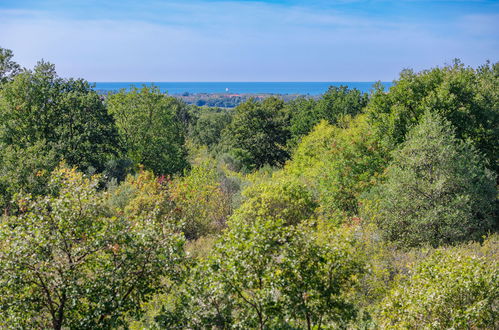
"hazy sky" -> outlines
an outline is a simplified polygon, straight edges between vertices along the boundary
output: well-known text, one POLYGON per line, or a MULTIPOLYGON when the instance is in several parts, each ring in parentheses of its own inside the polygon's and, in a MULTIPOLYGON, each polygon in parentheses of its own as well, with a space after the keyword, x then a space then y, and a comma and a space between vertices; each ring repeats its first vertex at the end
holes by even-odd
POLYGON ((17 62, 29 68, 42 58, 56 64, 57 71, 63 77, 81 77, 91 81, 357 81, 394 80, 402 68, 425 69, 451 62, 453 58, 460 58, 466 65, 477 66, 488 60, 499 61, 499 1, 440 1, 412 0, 384 1, 339 0, 223 1, 78 0, 32 0, 0 0, 0 46, 13 50, 17 62))

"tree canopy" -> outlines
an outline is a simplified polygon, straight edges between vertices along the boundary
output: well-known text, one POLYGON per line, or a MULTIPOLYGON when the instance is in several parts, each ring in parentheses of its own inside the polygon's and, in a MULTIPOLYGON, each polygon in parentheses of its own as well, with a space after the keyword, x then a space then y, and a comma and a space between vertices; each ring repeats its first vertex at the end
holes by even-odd
MULTIPOLYGON (((471 144, 455 138, 455 130, 450 123, 437 114, 427 112, 421 119, 420 123, 409 132, 407 139, 394 153, 392 162, 388 169, 385 183, 375 188, 372 197, 377 205, 371 217, 380 227, 385 236, 390 240, 399 242, 403 246, 417 246, 427 243, 435 246, 473 239, 477 240, 495 227, 497 219, 495 212, 497 192, 495 184, 495 175, 485 167, 480 156, 471 144)), ((366 203, 367 215, 372 204, 366 203)))
POLYGON ((5 216, 0 219, 0 309, 3 314, 0 325, 10 327, 14 326, 59 329, 68 328, 115 327, 123 323, 122 314, 132 312, 138 312, 141 303, 161 286, 161 276, 174 275, 182 259, 182 237, 175 233, 175 223, 161 217, 156 200, 149 208, 130 216, 124 216, 123 212, 116 213, 111 209, 106 208, 106 195, 97 191, 98 178, 86 178, 74 169, 60 168, 53 173, 49 185, 52 194, 32 199, 30 195, 18 196, 21 212, 18 216, 5 216))
POLYGON ((177 115, 184 104, 176 99, 162 94, 158 88, 145 86, 141 89, 133 88, 128 92, 123 90, 118 93, 109 95, 107 101, 109 112, 114 116, 122 145, 125 152, 125 156, 132 160, 137 166, 141 165, 158 175, 178 173, 187 167, 186 150, 184 145, 185 133, 185 127, 177 120, 177 115))
POLYGON ((491 169, 499 173, 499 117, 499 63, 492 64, 488 63, 476 69, 464 66, 460 61, 456 60, 452 65, 422 71, 417 73, 411 70, 403 70, 388 93, 380 89, 374 94, 367 108, 371 121, 379 139, 393 148, 397 144, 403 142, 409 129, 418 123, 421 116, 427 111, 437 113, 452 123, 457 137, 464 140, 470 139, 479 151, 485 155, 491 169))
POLYGON ((259 168, 265 165, 276 165, 283 164, 289 156, 286 146, 289 135, 287 124, 288 119, 284 110, 284 102, 276 98, 268 98, 262 102, 258 102, 252 99, 236 107, 234 115, 230 124, 223 129, 222 136, 222 141, 228 152, 232 155, 240 162, 242 166, 248 169, 252 169, 259 168))

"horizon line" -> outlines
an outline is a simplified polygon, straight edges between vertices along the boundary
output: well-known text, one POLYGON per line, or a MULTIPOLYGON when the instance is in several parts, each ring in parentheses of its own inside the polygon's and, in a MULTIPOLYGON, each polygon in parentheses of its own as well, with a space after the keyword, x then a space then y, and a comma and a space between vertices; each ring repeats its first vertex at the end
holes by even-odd
POLYGON ((383 82, 381 83, 394 82, 392 81, 373 80, 371 81, 329 81, 93 81, 87 80, 88 82, 95 83, 370 83, 383 82))

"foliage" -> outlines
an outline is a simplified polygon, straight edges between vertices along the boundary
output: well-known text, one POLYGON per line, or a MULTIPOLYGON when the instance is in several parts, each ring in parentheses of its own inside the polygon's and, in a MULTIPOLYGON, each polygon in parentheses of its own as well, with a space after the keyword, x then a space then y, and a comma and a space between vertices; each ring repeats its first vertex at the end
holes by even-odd
POLYGON ((284 110, 284 102, 274 97, 260 102, 251 99, 235 108, 235 112, 231 122, 222 132, 222 142, 228 152, 239 161, 242 167, 248 169, 258 169, 266 164, 273 165, 282 165, 289 155, 285 147, 289 137, 288 124, 288 119, 284 110))
POLYGON ((477 69, 466 67, 457 60, 452 65, 426 70, 416 73, 411 70, 402 71, 399 78, 386 94, 381 88, 374 94, 369 103, 367 111, 369 115, 379 139, 391 149, 396 145, 404 141, 407 133, 411 127, 417 124, 423 114, 427 111, 439 114, 452 123, 457 137, 464 140, 471 140, 480 152, 484 153, 488 160, 490 168, 499 173, 499 117, 499 63, 485 65, 477 69))
POLYGON ((57 76, 54 65, 42 61, 37 64, 33 71, 25 70, 14 77, 12 81, 4 84, 0 92, 0 143, 25 148, 44 141, 49 149, 53 149, 59 160, 64 159, 69 165, 76 166, 84 170, 95 171, 103 171, 105 162, 116 154, 116 133, 113 120, 108 114, 101 99, 85 80, 63 79, 57 76))
POLYGON ((325 122, 318 124, 311 133, 303 138, 293 154, 292 160, 288 163, 281 175, 297 177, 308 184, 316 194, 320 205, 320 213, 327 218, 335 217, 338 213, 342 214, 353 215, 357 213, 358 201, 360 196, 377 182, 379 175, 387 164, 387 154, 385 149, 380 146, 364 116, 359 116, 343 123, 344 128, 331 125, 325 122))
POLYGON ((347 293, 357 281, 358 276, 364 272, 364 264, 360 254, 355 247, 357 243, 350 230, 343 228, 329 228, 319 222, 318 228, 314 228, 314 223, 303 223, 297 227, 292 241, 289 246, 283 250, 281 262, 279 266, 282 292, 285 303, 285 313, 293 327, 310 329, 321 328, 322 326, 335 328, 344 327, 347 322, 356 316, 357 309, 354 303, 347 298, 347 293))
POLYGON ((341 297, 342 289, 351 284, 350 275, 358 270, 348 241, 334 235, 328 238, 331 245, 324 244, 324 240, 314 235, 307 225, 297 227, 285 225, 284 221, 276 219, 269 220, 259 217, 249 224, 234 222, 217 250, 216 262, 219 280, 230 290, 235 305, 234 318, 235 326, 264 328, 269 327, 295 326, 307 324, 309 329, 322 323, 343 321, 352 317, 354 308, 341 297))
POLYGON ((13 52, 9 49, 7 49, 0 47, 0 86, 5 83, 13 79, 14 76, 21 72, 21 68, 19 64, 18 64, 12 60, 13 56, 13 52))
POLYGON ((249 187, 242 192, 245 199, 242 205, 235 211, 234 218, 244 222, 251 222, 257 218, 262 218, 268 220, 278 220, 282 219, 286 225, 294 225, 313 216, 317 205, 310 193, 302 184, 295 180, 273 180, 273 181, 257 184, 249 187))
POLYGON ((411 247, 428 243, 435 246, 473 239, 477 240, 494 227, 497 190, 495 186, 495 176, 485 168, 479 155, 469 143, 462 142, 454 136, 454 129, 451 124, 435 114, 428 112, 422 118, 420 124, 410 131, 406 141, 393 155, 393 160, 386 174, 386 182, 374 190, 370 198, 366 201, 365 214, 378 224, 385 237, 389 240, 398 242, 400 246, 411 247))
POLYGON ((312 98, 301 97, 286 103, 286 109, 289 113, 290 121, 290 126, 289 128, 291 137, 288 142, 293 148, 298 143, 301 137, 307 135, 320 120, 325 118, 320 118, 320 117, 316 110, 317 101, 312 98))
POLYGON ((296 226, 286 226, 282 220, 267 220, 259 217, 250 223, 234 220, 211 255, 198 261, 197 265, 191 268, 191 272, 185 284, 175 294, 164 299, 163 307, 156 317, 156 322, 163 327, 212 328, 309 328, 343 326, 355 316, 355 306, 345 298, 345 294, 356 281, 354 274, 361 273, 363 266, 354 248, 354 238, 349 230, 344 229, 325 232, 316 230, 312 221, 296 226))
POLYGON ((350 89, 346 86, 342 86, 338 87, 334 86, 330 86, 327 92, 323 94, 322 98, 317 101, 316 112, 320 115, 320 119, 326 119, 330 124, 335 124, 343 117, 347 115, 354 116, 361 112, 362 109, 366 106, 368 98, 367 94, 361 92, 357 89, 350 89))
MULTIPOLYGON (((282 329, 393 328, 498 328, 498 235, 483 236, 498 228, 496 176, 488 169, 498 172, 499 62, 472 69, 459 63, 416 73, 405 69, 388 93, 378 86, 371 98, 355 89, 332 87, 321 97, 272 96, 264 95, 245 101, 248 96, 232 97, 240 105, 235 109, 198 108, 161 93, 155 86, 99 97, 86 81, 58 78, 53 65, 42 61, 32 71, 23 69, 12 60, 12 51, 0 48, 0 210, 0 328, 127 328, 217 329, 236 328, 282 329), (91 177, 63 166, 52 172, 61 160, 88 173, 102 173, 91 177)), ((186 94, 182 97, 190 102, 206 96, 186 94)))
POLYGON ((366 106, 368 99, 367 94, 363 93, 356 89, 349 90, 347 86, 330 86, 327 92, 323 94, 321 98, 316 101, 312 99, 302 98, 289 102, 288 106, 290 118, 290 130, 293 144, 299 141, 301 137, 309 133, 317 123, 318 124, 322 119, 333 125, 337 124, 343 116, 354 116, 360 113, 362 109, 366 106))
POLYGON ((142 165, 147 169, 151 170, 157 175, 164 175, 180 172, 187 167, 186 152, 184 145, 185 128, 179 120, 177 115, 185 105, 176 99, 162 94, 158 88, 154 87, 149 88, 145 86, 140 90, 134 87, 128 92, 122 90, 118 93, 109 95, 107 101, 108 111, 114 116, 123 147, 126 151, 126 156, 134 162, 136 166, 142 165))
POLYGON ((73 328, 113 327, 124 324, 123 313, 137 313, 141 302, 148 299, 161 285, 161 276, 175 276, 176 270, 183 257, 181 236, 175 233, 176 225, 162 216, 157 200, 141 210, 134 208, 129 212, 115 212, 106 207, 106 196, 97 191, 98 177, 87 178, 73 169, 60 168, 53 173, 49 184, 52 194, 34 199, 27 195, 18 197, 21 212, 20 216, 5 216, 1 218, 0 235, 0 307, 2 314, 0 324, 5 327, 73 328))
MULTIPOLYGON (((497 261, 497 241, 495 254, 490 257, 464 254, 460 248, 438 250, 429 257, 420 262, 413 268, 408 277, 401 281, 397 287, 393 289, 381 304, 378 319, 379 325, 384 328, 411 329, 441 329, 445 328, 460 329, 490 329, 499 327, 499 314, 497 308, 499 301, 499 265, 497 261)), ((491 243, 486 241, 485 246, 491 243)))
POLYGON ((146 323, 149 327, 172 328, 192 328, 196 329, 209 328, 218 328, 223 329, 230 328, 234 321, 232 315, 234 307, 234 302, 229 292, 222 283, 216 280, 218 272, 216 263, 209 259, 204 259, 191 265, 189 275, 184 283, 178 287, 176 292, 163 298, 160 303, 160 309, 155 314, 153 322, 146 323))
POLYGON ((212 149, 218 145, 220 141, 223 129, 231 122, 231 112, 222 109, 214 108, 207 108, 203 107, 198 110, 199 112, 197 119, 190 130, 190 136, 195 143, 208 146, 208 148, 212 149))
POLYGON ((48 170, 56 167, 58 162, 54 150, 47 147, 45 141, 39 141, 34 144, 23 148, 15 145, 8 145, 0 144, 0 210, 4 209, 8 214, 8 209, 16 206, 11 201, 14 195, 20 191, 29 192, 35 195, 43 195, 49 192, 47 187, 51 172, 48 170))
POLYGON ((213 162, 206 161, 198 165, 194 165, 190 171, 184 177, 178 178, 172 181, 169 188, 170 199, 175 204, 176 210, 183 225, 183 229, 185 236, 189 239, 195 239, 205 235, 212 234, 221 230, 225 225, 226 220, 232 211, 231 204, 230 195, 222 189, 220 181, 220 176, 213 162))

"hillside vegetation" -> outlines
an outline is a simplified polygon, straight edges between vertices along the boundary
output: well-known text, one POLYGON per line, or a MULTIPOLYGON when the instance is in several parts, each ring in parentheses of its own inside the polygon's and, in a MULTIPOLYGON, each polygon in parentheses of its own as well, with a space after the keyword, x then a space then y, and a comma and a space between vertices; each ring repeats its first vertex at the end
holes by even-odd
POLYGON ((404 69, 389 91, 377 85, 369 95, 347 87, 332 87, 318 99, 300 98, 286 102, 278 97, 247 100, 233 109, 191 106, 151 86, 100 96, 86 80, 59 78, 53 64, 41 61, 32 69, 20 68, 10 50, 0 48, 0 328, 98 329, 103 328, 158 329, 446 329, 499 329, 499 240, 498 231, 499 117, 499 63, 487 63, 475 69, 458 62, 419 72, 404 69))

